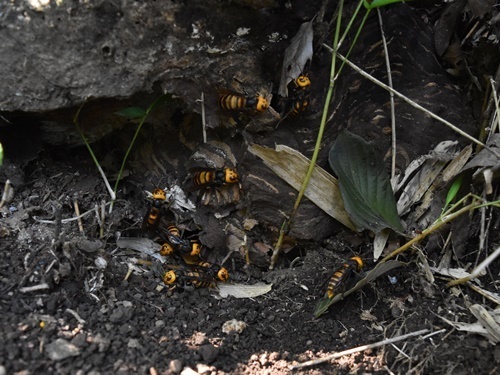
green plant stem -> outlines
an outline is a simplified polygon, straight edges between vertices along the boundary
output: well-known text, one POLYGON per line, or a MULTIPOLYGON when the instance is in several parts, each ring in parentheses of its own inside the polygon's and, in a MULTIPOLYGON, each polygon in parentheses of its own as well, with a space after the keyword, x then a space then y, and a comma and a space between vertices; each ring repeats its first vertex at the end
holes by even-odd
MULTIPOLYGON (((320 126, 314 151, 304 180, 293 207, 290 217, 284 221, 280 229, 280 234, 277 242, 274 248, 269 268, 273 269, 277 259, 285 234, 288 230, 291 221, 303 197, 316 163, 317 157, 318 156, 325 127, 328 113, 329 106, 333 92, 335 72, 336 62, 336 58, 333 54, 332 59, 329 88, 326 97, 320 126)), ((344 0, 339 1, 339 9, 333 45, 337 47, 339 39, 344 0)))
MULTIPOLYGON (((417 243, 423 240, 430 234, 436 231, 446 224, 457 218, 463 214, 481 207, 485 205, 477 202, 479 201, 474 201, 456 212, 442 217, 435 222, 432 226, 424 230, 422 233, 406 243, 381 260, 379 263, 383 263, 405 251, 417 243)), ((486 205, 490 205, 490 203, 486 205)))
POLYGON ((104 181, 106 187, 111 197, 111 200, 114 201, 116 197, 116 193, 112 190, 108 180, 93 151, 79 124, 78 120, 80 112, 85 104, 85 101, 79 108, 73 119, 76 128, 79 134, 83 140, 86 146, 104 181))
MULTIPOLYGON (((118 185, 121 179, 126 162, 138 136, 143 125, 150 112, 159 104, 164 101, 167 95, 163 95, 158 98, 148 107, 137 128, 128 148, 123 159, 115 184, 113 191, 116 198, 117 188, 118 190, 118 185)), ((111 202, 109 211, 111 214, 113 207, 113 202, 111 202)))
MULTIPOLYGON (((346 55, 346 59, 347 59, 352 51, 361 32, 372 9, 368 9, 365 14, 359 27, 356 33, 353 41, 346 55)), ((340 68, 338 70, 336 75, 335 80, 337 79, 346 63, 344 59, 341 64, 340 68)), ((354 17, 357 16, 357 11, 354 16, 354 17)), ((356 10, 359 11, 359 9, 356 10)))

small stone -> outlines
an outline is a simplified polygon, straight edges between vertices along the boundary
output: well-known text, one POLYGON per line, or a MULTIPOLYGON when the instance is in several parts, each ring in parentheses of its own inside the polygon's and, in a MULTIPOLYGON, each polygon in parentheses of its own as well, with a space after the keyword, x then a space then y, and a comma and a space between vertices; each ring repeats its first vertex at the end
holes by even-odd
POLYGON ((265 353, 260 356, 259 361, 261 365, 262 366, 266 366, 268 363, 268 357, 267 353, 265 353))
POLYGON ((222 332, 227 334, 232 333, 242 333, 243 331, 247 326, 247 324, 243 321, 239 321, 235 319, 234 319, 227 321, 223 324, 222 328, 222 332))
POLYGON ((197 370, 198 374, 207 374, 211 372, 212 367, 205 364, 200 363, 198 364, 197 365, 197 370))
POLYGON ((137 348, 141 347, 141 346, 138 339, 130 339, 127 344, 127 347, 132 348, 137 348))
POLYGON ((169 370, 176 374, 178 374, 182 371, 183 365, 182 361, 178 359, 174 359, 169 362, 169 370))
POLYGON ((181 375, 198 375, 198 373, 192 369, 188 367, 185 367, 180 374, 181 375))
POLYGON ((280 354, 277 352, 274 352, 270 353, 269 357, 269 361, 271 362, 275 362, 279 360, 280 358, 280 354))
POLYGON ((56 361, 60 361, 67 358, 80 355, 80 350, 74 345, 63 339, 59 338, 46 346, 46 352, 50 359, 56 361))
POLYGON ((219 349, 210 344, 206 344, 199 347, 198 351, 202 358, 204 362, 210 363, 214 361, 217 357, 219 353, 219 349))
POLYGON ((4 366, 2 365, 0 365, 0 375, 6 375, 6 370, 4 366))
POLYGON ((157 320, 155 323, 155 328, 161 328, 165 326, 165 321, 161 320, 157 320))
POLYGON ((85 332, 81 332, 75 336, 71 341, 71 344, 75 345, 77 347, 81 348, 85 346, 86 344, 87 335, 85 332))

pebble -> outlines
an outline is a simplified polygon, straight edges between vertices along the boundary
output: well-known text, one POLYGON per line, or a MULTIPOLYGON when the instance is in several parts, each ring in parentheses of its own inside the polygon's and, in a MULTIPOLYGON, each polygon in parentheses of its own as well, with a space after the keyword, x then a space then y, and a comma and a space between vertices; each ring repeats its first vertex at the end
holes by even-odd
POLYGON ((178 374, 182 371, 183 365, 182 361, 178 359, 174 359, 169 362, 169 370, 176 374, 178 374))
POLYGON ((4 366, 2 365, 0 365, 0 375, 6 375, 6 370, 4 366))
POLYGON ((192 369, 188 367, 185 367, 180 374, 181 375, 198 375, 198 373, 192 369))
POLYGON ((140 348, 141 346, 138 339, 130 339, 127 344, 127 347, 130 348, 140 348))
POLYGON ((165 321, 161 320, 157 320, 155 323, 155 328, 161 328, 165 326, 165 321))
POLYGON ((219 353, 219 349, 210 344, 206 344, 199 347, 198 351, 202 358, 204 362, 210 363, 214 361, 217 357, 219 353))
POLYGON ((86 345, 87 335, 85 332, 80 332, 71 340, 71 344, 75 345, 77 347, 81 348, 85 346, 86 345))
POLYGON ((122 306, 118 306, 118 307, 114 309, 109 318, 109 321, 113 323, 124 322, 128 321, 132 315, 132 310, 130 307, 122 306))
POLYGON ((74 345, 63 339, 59 338, 46 346, 46 352, 50 359, 56 361, 60 361, 67 358, 80 355, 80 349, 74 345))
POLYGON ((212 371, 212 367, 205 364, 200 363, 198 364, 197 365, 197 370, 198 374, 207 374, 211 372, 212 371))

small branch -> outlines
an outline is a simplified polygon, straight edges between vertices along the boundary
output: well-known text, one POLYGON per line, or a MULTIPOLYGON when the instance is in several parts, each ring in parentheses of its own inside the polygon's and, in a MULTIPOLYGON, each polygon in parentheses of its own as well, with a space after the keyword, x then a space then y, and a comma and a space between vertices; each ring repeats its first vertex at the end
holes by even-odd
POLYGON ((201 99, 197 100, 201 105, 202 126, 203 141, 203 143, 207 143, 206 123, 205 105, 204 98, 204 92, 202 92, 201 95, 201 99))
POLYGON ((79 206, 77 200, 76 201, 75 199, 74 204, 75 213, 78 218, 78 224, 79 230, 83 235, 84 233, 83 223, 81 219, 80 214, 79 206))
POLYGON ((68 308, 65 312, 69 313, 74 316, 78 323, 82 324, 86 323, 86 321, 80 317, 78 313, 77 312, 73 310, 68 308))
POLYGON ((49 289, 49 285, 46 283, 40 283, 42 284, 35 285, 33 286, 20 288, 19 290, 21 293, 25 293, 42 290, 49 289))
POLYGON ((291 370, 302 368, 315 365, 339 358, 348 355, 375 348, 407 339, 408 338, 426 333, 430 331, 429 329, 424 329, 415 332, 403 335, 380 341, 376 343, 361 346, 344 351, 333 354, 323 358, 309 361, 296 365, 290 367, 291 370))
POLYGON ((5 183, 3 192, 2 197, 0 203, 0 207, 1 209, 8 200, 9 200, 9 195, 10 197, 12 189, 12 185, 9 179, 7 179, 5 183))

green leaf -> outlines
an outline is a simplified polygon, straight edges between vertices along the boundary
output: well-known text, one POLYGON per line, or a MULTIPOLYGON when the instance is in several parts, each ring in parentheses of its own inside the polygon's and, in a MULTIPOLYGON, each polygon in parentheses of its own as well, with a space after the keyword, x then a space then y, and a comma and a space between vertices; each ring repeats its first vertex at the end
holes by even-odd
POLYGON ((381 156, 378 155, 369 143, 365 142, 362 138, 347 131, 342 131, 338 136, 329 153, 329 163, 333 170, 338 175, 339 186, 344 202, 345 208, 354 224, 358 227, 378 232, 387 227, 399 231, 403 230, 398 214, 393 191, 381 156))
POLYGON ((405 263, 399 261, 391 260, 392 261, 382 262, 376 265, 375 268, 365 274, 365 275, 362 279, 358 281, 354 287, 348 290, 343 293, 335 295, 332 299, 325 297, 321 298, 315 307, 314 312, 315 317, 318 317, 326 312, 331 305, 346 297, 350 294, 360 289, 380 276, 386 273, 395 268, 400 267, 406 265, 405 263))
POLYGON ((408 1, 410 0, 364 0, 363 3, 366 9, 372 9, 384 6, 391 4, 401 2, 408 1))
POLYGON ((147 112, 143 109, 139 107, 129 107, 122 110, 115 112, 115 114, 117 114, 121 116, 126 117, 133 119, 141 118, 145 116, 147 112))
POLYGON ((456 196, 461 186, 463 178, 463 175, 461 175, 457 178, 456 178, 449 190, 447 195, 445 204, 443 209, 443 213, 444 212, 451 202, 456 196))

